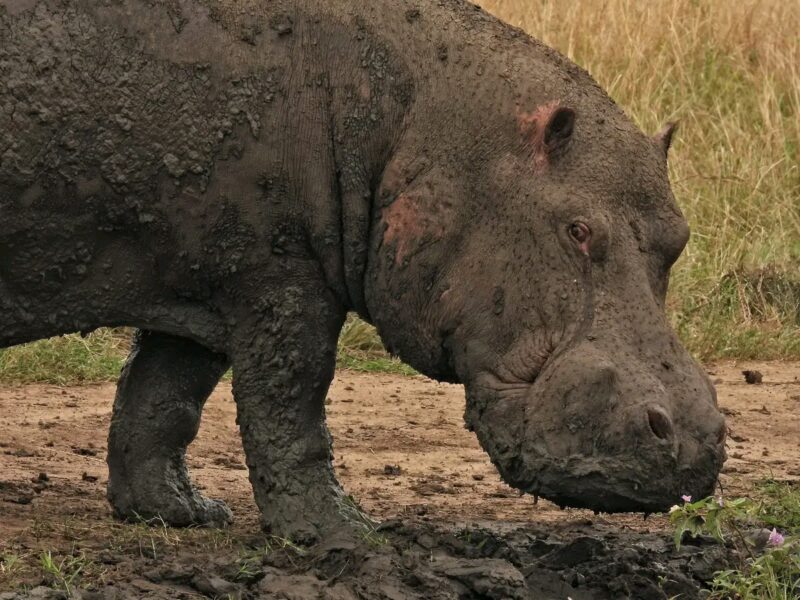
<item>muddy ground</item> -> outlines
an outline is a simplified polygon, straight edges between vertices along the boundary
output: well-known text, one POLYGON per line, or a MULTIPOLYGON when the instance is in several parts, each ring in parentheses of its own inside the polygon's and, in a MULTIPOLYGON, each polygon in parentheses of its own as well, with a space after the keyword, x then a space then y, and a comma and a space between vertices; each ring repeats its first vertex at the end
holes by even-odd
MULTIPOLYGON (((520 496, 502 483, 473 436, 462 427, 463 393, 459 386, 438 384, 425 379, 343 372, 336 376, 327 407, 335 444, 337 474, 345 487, 383 526, 358 537, 337 536, 310 550, 258 534, 257 519, 235 423, 235 411, 229 384, 220 384, 206 408, 200 435, 190 449, 189 461, 194 477, 206 494, 226 500, 237 520, 230 530, 182 530, 115 523, 104 497, 107 471, 104 459, 114 385, 63 388, 44 385, 0 388, 0 556, 0 599, 64 597, 63 589, 81 598, 209 598, 364 599, 513 598, 574 599, 700 597, 703 585, 731 558, 730 551, 704 539, 673 550, 666 518, 636 515, 600 516, 577 510, 562 511, 548 502, 520 496)), ((800 364, 776 363, 720 364, 709 369, 718 386, 720 402, 729 419, 728 459, 721 482, 726 497, 748 495, 762 478, 800 480, 800 364), (749 386, 741 373, 746 368, 763 372, 763 383, 749 386)))

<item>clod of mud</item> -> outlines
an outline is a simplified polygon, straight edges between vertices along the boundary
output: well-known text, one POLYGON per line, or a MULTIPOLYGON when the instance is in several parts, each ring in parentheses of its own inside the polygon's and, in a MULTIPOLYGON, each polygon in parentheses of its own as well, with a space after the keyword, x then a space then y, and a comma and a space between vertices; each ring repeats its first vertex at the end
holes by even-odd
POLYGON ((761 372, 756 370, 745 370, 741 372, 744 376, 744 377, 747 384, 761 384, 763 380, 763 376, 761 372))
POLYGON ((384 474, 388 476, 397 476, 401 475, 402 471, 401 467, 399 465, 395 465, 387 464, 384 468, 384 474))
MULTIPOLYGON (((133 598, 175 598, 198 593, 207 598, 358 600, 384 599, 427 600, 571 599, 576 600, 697 598, 715 572, 732 564, 732 551, 707 539, 690 540, 678 551, 667 536, 623 532, 591 523, 533 527, 507 528, 502 531, 480 527, 447 530, 416 522, 393 521, 362 535, 335 535, 307 550, 287 545, 254 543, 252 552, 160 555, 157 560, 139 556, 125 558, 134 561, 135 577, 91 590, 74 590, 73 597, 118 600, 133 598)), ((2 600, 19 600, 39 597, 30 592, 4 596, 2 600)))

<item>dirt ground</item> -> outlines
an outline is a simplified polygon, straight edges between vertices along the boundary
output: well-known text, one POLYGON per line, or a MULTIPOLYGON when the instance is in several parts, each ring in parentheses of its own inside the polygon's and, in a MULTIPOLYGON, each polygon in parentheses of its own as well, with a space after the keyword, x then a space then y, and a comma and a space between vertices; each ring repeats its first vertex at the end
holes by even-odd
MULTIPOLYGON (((371 515, 389 523, 367 545, 378 551, 364 551, 362 541, 305 553, 290 547, 260 557, 254 573, 229 573, 234 566, 253 565, 247 550, 259 547, 257 517, 235 422, 235 408, 228 383, 220 384, 206 407, 200 434, 189 450, 188 464, 196 481, 206 494, 227 501, 237 521, 226 533, 149 529, 115 523, 104 495, 107 478, 105 451, 114 386, 110 384, 65 388, 43 385, 0 388, 0 556, 15 556, 21 560, 0 570, 0 592, 44 583, 58 588, 59 576, 45 577, 29 563, 40 564, 43 551, 62 558, 62 572, 86 564, 74 582, 95 590, 82 594, 84 598, 172 597, 311 598, 580 598, 668 597, 663 575, 653 566, 652 555, 675 567, 666 579, 685 579, 677 589, 687 597, 710 576, 710 561, 700 566, 693 553, 678 556, 666 545, 667 519, 637 515, 598 516, 583 510, 561 510, 546 501, 535 502, 503 484, 473 435, 463 428, 463 389, 421 378, 339 372, 328 397, 328 421, 334 437, 335 465, 341 483, 371 515), (369 573, 394 573, 365 593, 358 582, 377 555, 389 562, 369 567, 369 573), (189 547, 217 567, 215 571, 184 555, 189 547), (154 566, 169 563, 171 573, 154 574, 154 566), (626 551, 631 565, 618 564, 626 551), (423 554, 431 560, 411 564, 423 554)), ((710 367, 729 426, 728 459, 720 482, 727 497, 750 494, 755 482, 767 477, 800 481, 800 363, 726 363, 710 367), (741 371, 754 369, 764 374, 762 384, 747 385, 741 371)), ((20 597, 47 597, 42 589, 20 597)))

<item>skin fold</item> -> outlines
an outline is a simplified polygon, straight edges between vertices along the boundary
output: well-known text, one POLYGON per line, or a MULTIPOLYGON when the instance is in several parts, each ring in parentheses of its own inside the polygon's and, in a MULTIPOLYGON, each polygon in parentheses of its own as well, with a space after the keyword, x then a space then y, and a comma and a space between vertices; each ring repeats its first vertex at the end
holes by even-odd
POLYGON ((103 326, 131 326, 140 330, 119 383, 109 442, 109 499, 120 518, 160 516, 171 524, 225 524, 231 515, 223 503, 203 498, 192 486, 184 461, 185 448, 196 435, 204 401, 229 366, 250 478, 266 529, 296 539, 312 539, 356 516, 332 471, 323 402, 334 371, 338 333, 349 310, 375 324, 388 349, 431 378, 466 384, 466 420, 507 483, 565 505, 605 511, 663 511, 683 494, 710 494, 724 459, 725 428, 712 385, 669 328, 664 309, 669 270, 688 240, 688 227, 670 191, 666 162, 672 128, 652 138, 642 133, 584 71, 554 51, 464 1, 289 1, 0 0, 0 347, 103 326))

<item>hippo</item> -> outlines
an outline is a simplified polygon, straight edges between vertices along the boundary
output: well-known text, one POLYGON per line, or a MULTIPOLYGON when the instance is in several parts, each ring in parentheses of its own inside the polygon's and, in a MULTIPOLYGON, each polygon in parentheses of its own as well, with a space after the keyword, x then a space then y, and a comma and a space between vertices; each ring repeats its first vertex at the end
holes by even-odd
POLYGON ((349 312, 374 324, 387 349, 425 376, 466 386, 465 420, 508 485, 559 505, 605 511, 663 512, 683 495, 711 494, 725 456, 725 427, 710 380, 673 333, 664 310, 670 269, 688 242, 689 228, 671 192, 666 161, 674 127, 646 136, 584 71, 560 54, 464 0, 70 0, 0 0, 0 347, 107 326, 139 330, 118 384, 108 442, 108 499, 119 518, 160 518, 171 525, 225 525, 232 514, 223 502, 206 498, 193 487, 183 455, 197 433, 204 403, 222 375, 232 368, 232 387, 249 476, 265 530, 294 539, 317 539, 333 529, 359 523, 361 512, 336 481, 325 415, 326 393, 334 373, 338 335, 349 312))

